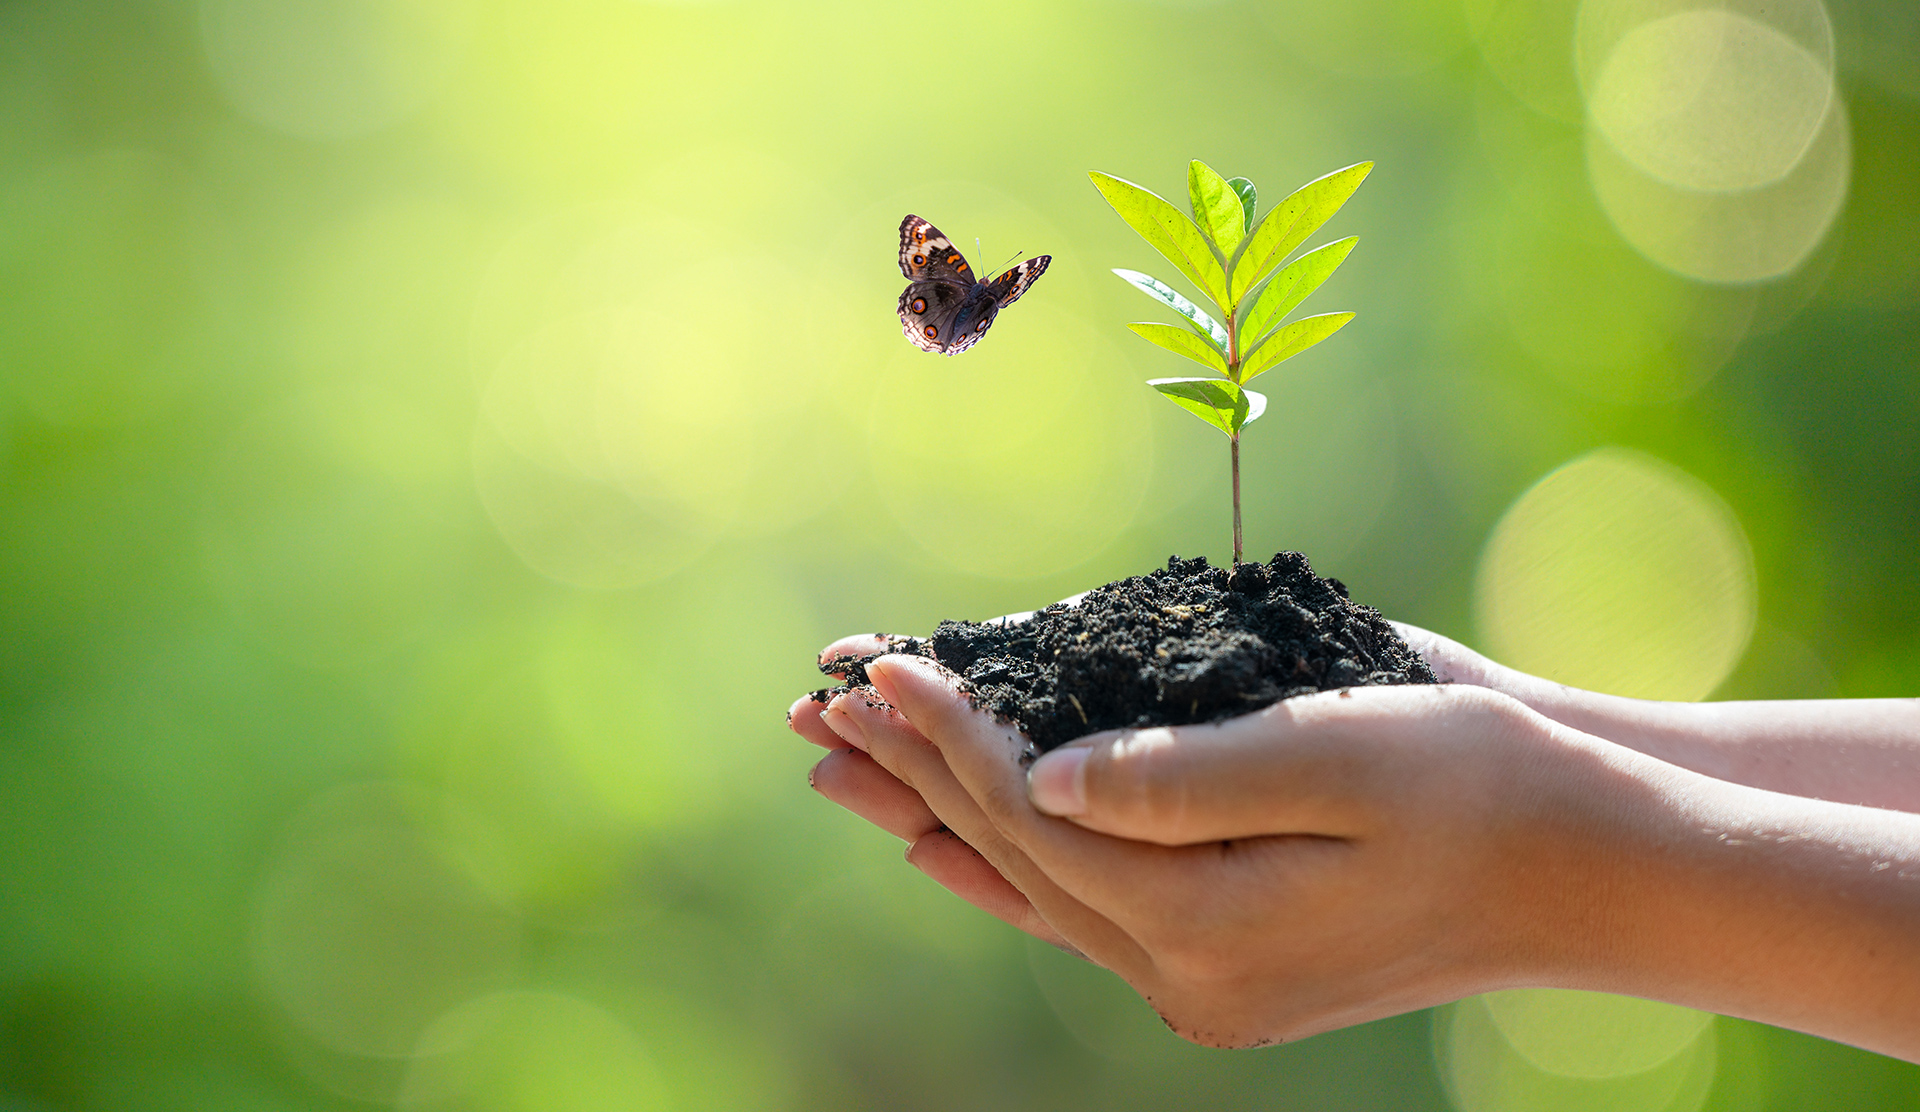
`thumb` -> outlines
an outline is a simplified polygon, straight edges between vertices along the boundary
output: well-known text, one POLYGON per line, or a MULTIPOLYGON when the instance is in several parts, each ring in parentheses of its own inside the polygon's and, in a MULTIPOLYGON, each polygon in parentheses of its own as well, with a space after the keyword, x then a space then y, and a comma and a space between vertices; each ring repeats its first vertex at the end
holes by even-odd
POLYGON ((1028 797, 1036 809, 1106 835, 1173 846, 1281 833, 1351 838, 1364 828, 1364 816, 1356 798, 1356 779, 1364 776, 1365 744, 1356 745, 1349 706, 1329 707, 1329 716, 1295 702, 1220 723, 1123 731, 1084 738, 1039 757, 1028 770, 1028 797))
POLYGON ((961 688, 958 677, 934 659, 908 654, 887 654, 870 661, 866 668, 868 681, 886 702, 896 708, 923 734, 931 740, 977 726, 985 716, 974 710, 961 688))
MULTIPOLYGON (((1158 728, 1085 738, 1043 754, 1028 768, 1028 797, 1036 809, 1105 834, 1166 845, 1183 845, 1218 838, 1221 819, 1216 805, 1211 815, 1195 798, 1207 794, 1197 782, 1209 774, 1175 728, 1158 728)), ((1258 818, 1242 815, 1236 827, 1258 818)))

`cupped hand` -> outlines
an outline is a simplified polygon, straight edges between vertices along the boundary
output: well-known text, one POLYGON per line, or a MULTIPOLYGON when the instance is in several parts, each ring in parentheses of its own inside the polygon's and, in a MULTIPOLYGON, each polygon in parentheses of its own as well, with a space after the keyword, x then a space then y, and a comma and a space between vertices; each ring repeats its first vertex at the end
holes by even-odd
POLYGON ((967 900, 1043 939, 1072 948, 1129 980, 1184 1037, 1213 1046, 1257 1045, 1418 1008, 1504 984, 1548 981, 1606 916, 1599 900, 1578 881, 1605 852, 1583 827, 1597 817, 1565 798, 1565 785, 1618 775, 1616 748, 1566 731, 1496 692, 1472 686, 1361 688, 1294 699, 1221 724, 1095 734, 1020 768, 1021 735, 969 706, 951 675, 926 658, 892 655, 867 665, 875 690, 840 695, 817 714, 796 706, 796 730, 825 745, 846 744, 816 767, 813 784, 824 794, 912 843, 908 859, 967 900))
MULTIPOLYGON (((822 793, 911 843, 907 859, 964 899, 1039 937, 1109 966, 1140 990, 1182 1035, 1213 1046, 1251 1045, 1304 1035, 1493 988, 1543 985, 1627 993, 1745 1017, 1920 1061, 1920 699, 1869 699, 1689 704, 1652 702, 1584 691, 1508 669, 1427 630, 1399 627, 1447 683, 1433 687, 1369 687, 1302 697, 1220 724, 1090 735, 1019 769, 1025 739, 970 707, 951 676, 929 659, 891 654, 867 665, 874 688, 793 706, 793 729, 831 750, 812 775, 822 793)), ((854 637, 830 647, 829 656, 877 653, 886 640, 854 637)))

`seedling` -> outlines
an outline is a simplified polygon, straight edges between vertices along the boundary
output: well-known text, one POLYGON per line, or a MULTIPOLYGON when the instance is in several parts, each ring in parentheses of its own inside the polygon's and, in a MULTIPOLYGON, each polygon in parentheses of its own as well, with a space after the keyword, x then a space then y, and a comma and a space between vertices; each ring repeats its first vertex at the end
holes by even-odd
POLYGON ((1230 443, 1232 495, 1232 563, 1243 562, 1240 476, 1240 434, 1266 410, 1266 396, 1245 387, 1253 378, 1327 338, 1353 318, 1352 312, 1322 314, 1282 324, 1282 319, 1334 272, 1358 240, 1351 236, 1306 253, 1276 272, 1277 268, 1342 206, 1372 169, 1372 162, 1358 163, 1303 186, 1256 223, 1256 187, 1246 178, 1226 179, 1197 159, 1189 165, 1191 217, 1148 189, 1097 171, 1089 173, 1095 185, 1123 220, 1158 250, 1219 310, 1217 318, 1159 279, 1133 270, 1115 269, 1113 273, 1180 315, 1185 328, 1147 321, 1128 326, 1149 341, 1199 363, 1222 377, 1155 378, 1147 384, 1226 434, 1230 443))

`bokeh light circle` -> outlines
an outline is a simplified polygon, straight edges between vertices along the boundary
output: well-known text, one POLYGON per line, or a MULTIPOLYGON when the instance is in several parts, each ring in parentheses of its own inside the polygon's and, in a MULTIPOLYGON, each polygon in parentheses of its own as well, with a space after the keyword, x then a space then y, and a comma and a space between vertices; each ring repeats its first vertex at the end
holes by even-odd
POLYGON ((1449 1099, 1462 1112, 1694 1112, 1705 1105, 1719 1068, 1718 1029, 1711 1015, 1647 1001, 1560 990, 1527 989, 1471 998, 1434 1011, 1432 1049, 1449 1099))
MULTIPOLYGON (((1585 96, 1593 95, 1601 74, 1621 41, 1638 29, 1678 14, 1699 11, 1723 13, 1762 25, 1792 41, 1807 52, 1824 72, 1835 73, 1836 50, 1833 24, 1822 0, 1580 0, 1573 28, 1573 61, 1576 79, 1585 96)), ((1687 59, 1671 59, 1675 65, 1687 65, 1687 59)), ((1712 59, 1704 56, 1693 59, 1694 64, 1712 59)))
POLYGON ((1517 989, 1486 994, 1480 1000, 1510 1045, 1533 1065, 1547 1072, 1578 1078, 1601 1078, 1645 1072, 1687 1050, 1714 1020, 1710 1013, 1638 998, 1601 993, 1553 989, 1517 989))
POLYGON ((737 260, 757 249, 733 225, 695 221, 652 207, 598 206, 554 215, 523 228, 497 254, 480 286, 470 339, 483 416, 475 432, 475 477, 484 503, 510 547, 541 574, 582 586, 623 587, 661 578, 687 565, 723 535, 754 537, 780 533, 819 511, 817 471, 844 438, 834 413, 835 352, 816 335, 819 305, 854 303, 826 277, 810 285, 776 258, 759 261, 752 290, 742 289, 737 260), (804 288, 808 298, 761 294, 762 290, 804 288))
POLYGON ((1623 239, 1648 259, 1686 278, 1713 283, 1752 283, 1785 274, 1803 263, 1826 235, 1843 202, 1851 175, 1851 146, 1844 106, 1835 86, 1833 30, 1821 0, 1730 0, 1709 6, 1693 0, 1583 0, 1575 25, 1575 64, 1586 100, 1588 175, 1597 200, 1623 239))
MULTIPOLYGON (((772 296, 741 301, 737 263, 728 257, 692 262, 622 312, 592 396, 599 438, 612 477, 637 498, 667 498, 740 534, 776 533, 811 515, 818 502, 815 471, 834 450, 827 412, 837 367, 809 340, 815 302, 842 303, 852 300, 829 287, 814 286, 805 299, 772 296)), ((756 263, 756 281, 771 289, 800 289, 807 283, 775 260, 756 263)))
POLYGON ((561 583, 600 590, 627 588, 667 576, 687 566, 712 544, 714 534, 681 516, 638 504, 625 493, 601 480, 547 469, 519 454, 485 423, 477 424, 472 442, 475 490, 505 545, 533 571, 561 583))
POLYGON ((1655 179, 1680 188, 1708 191, 1749 190, 1781 179, 1797 165, 1819 131, 1834 93, 1832 73, 1806 49, 1767 25, 1726 10, 1706 9, 1681 12, 1643 24, 1622 36, 1597 74, 1588 102, 1592 125, 1632 164, 1655 179))
POLYGON ((1659 459, 1627 448, 1601 448, 1560 467, 1523 494, 1499 521, 1482 552, 1474 588, 1475 617, 1487 653, 1506 664, 1562 683, 1616 694, 1649 699, 1696 700, 1706 697, 1738 663, 1753 629, 1756 602, 1752 557, 1739 522, 1708 486, 1659 459))
POLYGON ((1835 96, 1812 143, 1792 172, 1768 186, 1736 192, 1704 192, 1673 188, 1646 175, 1620 157, 1613 147, 1590 131, 1587 143, 1588 171, 1596 197, 1621 236, 1648 260, 1687 278, 1716 283, 1749 283, 1778 277, 1796 269, 1812 255, 1831 228, 1845 201, 1853 167, 1850 128, 1843 102, 1835 96))

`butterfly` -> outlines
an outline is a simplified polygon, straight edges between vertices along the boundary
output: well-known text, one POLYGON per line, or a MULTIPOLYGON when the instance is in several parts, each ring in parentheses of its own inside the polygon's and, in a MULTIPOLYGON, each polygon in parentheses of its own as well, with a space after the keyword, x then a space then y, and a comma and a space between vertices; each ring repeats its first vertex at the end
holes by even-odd
POLYGON ((973 346, 984 334, 1000 311, 1017 300, 1047 268, 1051 256, 1044 255, 1020 262, 990 282, 976 281, 967 261, 946 236, 923 218, 909 214, 901 223, 899 266, 910 283, 900 296, 897 309, 907 338, 924 351, 952 355, 973 346))

